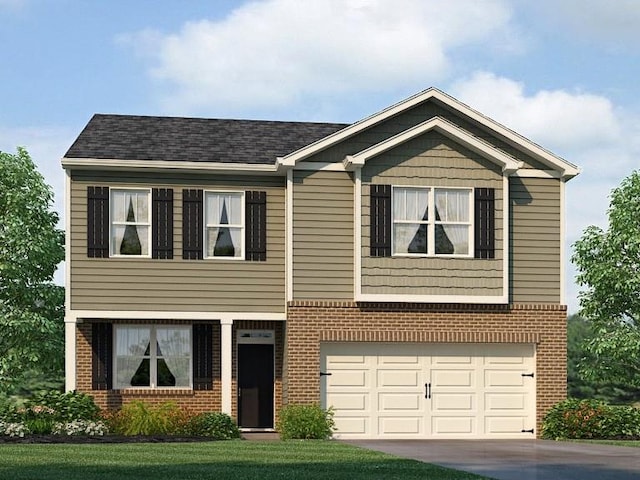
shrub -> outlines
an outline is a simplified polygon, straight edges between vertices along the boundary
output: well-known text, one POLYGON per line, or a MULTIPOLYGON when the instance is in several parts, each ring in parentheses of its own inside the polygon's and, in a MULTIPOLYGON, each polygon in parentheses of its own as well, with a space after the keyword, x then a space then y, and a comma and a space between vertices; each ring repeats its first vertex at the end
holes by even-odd
POLYGON ((640 409, 628 406, 611 406, 597 400, 568 399, 553 406, 545 416, 543 420, 542 433, 543 438, 554 439, 573 439, 640 438, 640 409))
POLYGON ((293 404, 285 407, 281 410, 277 425, 277 429, 282 439, 326 439, 330 438, 335 430, 335 426, 332 409, 323 410, 319 405, 297 405, 293 404))
POLYGON ((26 434, 30 433, 27 427, 23 423, 13 422, 8 422, 0 421, 0 436, 20 437, 24 437, 26 434))
POLYGON ((135 401, 126 405, 119 411, 107 414, 105 417, 109 424, 110 429, 113 433, 130 436, 139 435, 174 435, 184 433, 186 429, 191 415, 187 411, 182 409, 172 402, 166 402, 157 406, 151 406, 141 401, 135 401))
POLYGON ((80 435, 95 436, 102 436, 108 433, 108 428, 102 421, 80 420, 76 420, 66 423, 55 423, 51 432, 55 435, 78 436, 80 435))
POLYGON ((62 422, 77 420, 97 420, 100 409, 94 402, 92 397, 83 393, 75 392, 75 391, 64 393, 57 391, 51 391, 37 395, 31 400, 27 401, 26 408, 44 407, 51 408, 54 412, 55 420, 62 422))
POLYGON ((224 440, 240 438, 240 431, 233 419, 229 415, 218 412, 202 413, 191 418, 186 427, 186 433, 190 435, 208 437, 220 440, 224 440))

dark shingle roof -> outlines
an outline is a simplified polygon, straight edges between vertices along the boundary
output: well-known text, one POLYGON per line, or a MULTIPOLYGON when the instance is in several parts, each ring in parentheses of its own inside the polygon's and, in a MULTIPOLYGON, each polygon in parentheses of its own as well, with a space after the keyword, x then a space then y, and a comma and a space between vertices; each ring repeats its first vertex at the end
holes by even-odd
POLYGON ((274 164, 277 156, 284 156, 348 126, 344 124, 240 120, 95 114, 66 153, 65 158, 82 158, 138 160, 184 161, 262 164, 274 164))

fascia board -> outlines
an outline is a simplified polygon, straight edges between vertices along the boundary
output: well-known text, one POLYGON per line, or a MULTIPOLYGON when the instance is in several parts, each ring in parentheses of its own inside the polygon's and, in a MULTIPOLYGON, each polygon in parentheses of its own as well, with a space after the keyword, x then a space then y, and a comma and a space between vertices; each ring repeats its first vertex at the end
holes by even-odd
POLYGON ((404 131, 386 140, 345 158, 345 168, 362 166, 367 160, 410 140, 429 131, 434 130, 459 143, 502 167, 503 174, 511 174, 523 166, 523 162, 517 160, 480 139, 459 128, 450 122, 440 117, 434 117, 429 120, 404 131))
POLYGON ((133 160, 111 159, 72 158, 63 157, 61 162, 64 169, 104 170, 135 171, 165 171, 170 170, 175 171, 194 172, 211 171, 223 174, 254 174, 259 173, 266 174, 270 174, 280 173, 277 165, 233 163, 191 162, 175 161, 133 160))

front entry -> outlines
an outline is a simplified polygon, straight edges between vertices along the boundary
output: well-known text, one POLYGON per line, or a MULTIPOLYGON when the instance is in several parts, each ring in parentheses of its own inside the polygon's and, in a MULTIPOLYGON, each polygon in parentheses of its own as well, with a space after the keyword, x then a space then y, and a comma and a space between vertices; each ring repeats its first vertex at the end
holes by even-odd
POLYGON ((273 428, 274 406, 274 344, 238 343, 238 410, 239 426, 245 428, 273 428))

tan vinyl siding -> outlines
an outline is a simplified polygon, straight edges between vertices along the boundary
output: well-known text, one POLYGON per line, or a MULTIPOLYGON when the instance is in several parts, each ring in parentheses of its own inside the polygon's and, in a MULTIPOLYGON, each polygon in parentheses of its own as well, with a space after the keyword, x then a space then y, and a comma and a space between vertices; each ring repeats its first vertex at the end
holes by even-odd
POLYGON ((362 214, 362 294, 378 294, 496 296, 503 296, 503 206, 503 182, 500 170, 496 165, 477 155, 436 132, 429 132, 369 161, 363 169, 362 214), (444 258, 370 257, 370 183, 382 184, 439 187, 488 187, 496 189, 496 259, 444 258))
POLYGON ((510 178, 511 215, 512 219, 511 238, 510 286, 512 303, 560 303, 561 230, 560 225, 561 220, 560 179, 510 178))
POLYGON ((328 172, 293 171, 293 296, 295 300, 313 299, 318 300, 353 299, 353 180, 350 174, 345 172, 328 172))
POLYGON ((285 199, 284 180, 280 178, 233 177, 223 176, 218 177, 174 175, 167 181, 168 176, 116 175, 85 173, 74 173, 71 186, 71 308, 77 310, 123 310, 223 312, 228 311, 259 312, 285 312, 285 199), (119 187, 174 188, 174 258, 170 260, 119 258, 87 258, 87 189, 89 185, 119 187), (182 260, 182 192, 182 188, 222 189, 239 191, 258 190, 267 191, 267 261, 219 260, 182 260))

